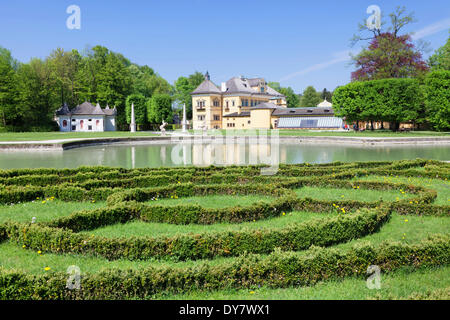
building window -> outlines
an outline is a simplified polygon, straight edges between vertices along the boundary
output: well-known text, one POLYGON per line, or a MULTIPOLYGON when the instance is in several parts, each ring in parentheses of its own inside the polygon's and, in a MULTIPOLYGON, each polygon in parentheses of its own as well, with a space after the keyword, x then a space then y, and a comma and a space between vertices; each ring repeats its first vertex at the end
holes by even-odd
POLYGON ((99 120, 96 120, 96 126, 99 126, 100 122, 99 120))
POLYGON ((77 120, 73 119, 72 118, 72 122, 75 122, 77 120))
POLYGON ((261 87, 261 93, 264 93, 264 87, 261 87))
POLYGON ((214 99, 213 102, 213 106, 215 107, 219 107, 220 105, 219 100, 218 99, 214 99))
POLYGON ((252 123, 250 122, 252 121, 248 120, 248 124, 252 123))
POLYGON ((83 129, 84 124, 84 120, 80 120, 80 129, 83 129))
POLYGON ((226 107, 228 110, 229 106, 229 101, 226 101, 226 107))
POLYGON ((88 125, 88 130, 92 130, 92 125, 88 125))
POLYGON ((198 118, 199 121, 201 121, 205 120, 205 116, 203 115, 199 115, 198 118))
POLYGON ((88 119, 89 122, 93 121, 91 120, 93 119, 88 119))
POLYGON ((205 107, 205 101, 203 100, 199 101, 197 101, 197 106, 198 108, 202 108, 205 107))
POLYGON ((214 115, 213 117, 214 121, 220 121, 220 115, 214 115))
POLYGON ((63 127, 67 127, 67 120, 63 120, 63 127))
POLYGON ((72 127, 72 131, 76 131, 76 126, 74 124, 72 127))
POLYGON ((235 106, 235 101, 233 100, 232 102, 232 106, 235 106))

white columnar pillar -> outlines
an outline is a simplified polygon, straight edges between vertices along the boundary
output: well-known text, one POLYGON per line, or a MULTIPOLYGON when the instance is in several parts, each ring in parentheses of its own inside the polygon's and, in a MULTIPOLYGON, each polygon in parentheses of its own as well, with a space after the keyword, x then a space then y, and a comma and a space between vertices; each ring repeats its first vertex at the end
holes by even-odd
POLYGON ((132 103, 131 108, 131 119, 130 128, 130 132, 136 132, 135 114, 134 109, 134 103, 132 103))

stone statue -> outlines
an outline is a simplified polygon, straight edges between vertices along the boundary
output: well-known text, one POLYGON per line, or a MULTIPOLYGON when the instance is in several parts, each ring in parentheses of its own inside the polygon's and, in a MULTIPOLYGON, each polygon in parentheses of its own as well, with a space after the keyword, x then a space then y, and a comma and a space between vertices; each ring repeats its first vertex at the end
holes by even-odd
POLYGON ((166 131, 165 128, 166 127, 168 123, 163 120, 163 122, 161 126, 160 125, 161 135, 164 136, 166 131))

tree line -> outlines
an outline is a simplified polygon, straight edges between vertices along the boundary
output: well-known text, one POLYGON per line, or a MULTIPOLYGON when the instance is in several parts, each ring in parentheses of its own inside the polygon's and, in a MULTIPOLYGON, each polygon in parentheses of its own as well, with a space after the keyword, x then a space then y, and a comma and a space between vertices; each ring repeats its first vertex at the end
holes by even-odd
POLYGON ((190 76, 189 86, 171 85, 147 65, 141 66, 133 63, 121 54, 112 51, 102 46, 97 46, 85 50, 82 54, 77 50, 65 51, 59 48, 50 53, 45 59, 33 58, 27 63, 21 63, 14 59, 7 49, 0 47, 0 131, 40 131, 57 130, 56 124, 53 119, 55 111, 66 102, 71 109, 85 101, 99 103, 103 107, 109 106, 118 108, 116 123, 119 130, 127 130, 129 121, 129 104, 134 101, 137 109, 136 116, 141 127, 153 123, 161 123, 163 119, 170 122, 172 118, 172 110, 171 106, 174 99, 182 96, 186 102, 190 103, 187 98, 188 91, 199 84, 204 77, 198 72, 190 76), (145 107, 145 113, 141 112, 145 107))

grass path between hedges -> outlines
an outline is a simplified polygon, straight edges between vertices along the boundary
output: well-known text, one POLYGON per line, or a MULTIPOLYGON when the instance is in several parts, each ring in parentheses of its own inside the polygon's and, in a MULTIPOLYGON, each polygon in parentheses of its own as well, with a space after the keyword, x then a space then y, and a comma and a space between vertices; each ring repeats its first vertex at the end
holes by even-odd
POLYGON ((427 188, 432 189, 437 191, 437 197, 433 204, 444 205, 450 205, 450 180, 444 180, 428 178, 406 177, 384 176, 369 176, 367 177, 359 177, 354 180, 361 180, 376 181, 385 182, 402 183, 406 183, 427 188))
POLYGON ((318 213, 300 212, 295 211, 287 213, 283 216, 270 219, 247 222, 237 224, 227 223, 220 223, 209 225, 199 225, 195 224, 183 225, 179 225, 164 223, 155 223, 138 221, 134 221, 123 224, 118 224, 107 226, 90 231, 82 232, 84 233, 111 238, 138 236, 148 236, 152 237, 159 236, 174 236, 179 234, 196 233, 209 233, 233 231, 246 230, 258 230, 270 228, 285 228, 292 225, 308 221, 314 218, 325 219, 335 214, 318 213))
POLYGON ((377 201, 381 199, 384 201, 393 201, 400 200, 408 198, 416 197, 417 195, 405 193, 403 195, 400 191, 390 190, 378 190, 356 189, 342 189, 336 188, 314 187, 306 186, 295 190, 296 194, 301 198, 309 197, 310 198, 324 200, 348 200, 373 201, 377 201))
POLYGON ((32 218, 36 216, 36 222, 50 221, 59 217, 67 216, 76 211, 85 210, 90 210, 105 206, 105 202, 65 202, 58 200, 39 199, 32 202, 28 202, 11 205, 0 205, 0 224, 7 221, 26 222, 31 222, 32 218))
POLYGON ((423 268, 416 270, 409 268, 403 268, 388 274, 381 274, 381 287, 379 290, 375 289, 368 289, 366 285, 366 279, 353 277, 340 280, 322 282, 310 287, 296 287, 277 289, 265 287, 250 289, 252 290, 229 290, 194 292, 172 295, 157 295, 153 298, 158 299, 182 300, 186 299, 199 300, 225 300, 227 299, 234 300, 327 300, 332 299, 341 300, 386 299, 409 299, 413 298, 419 294, 426 296, 430 293, 438 291, 440 294, 440 299, 450 299, 449 293, 450 287, 450 266, 437 268, 423 268))

